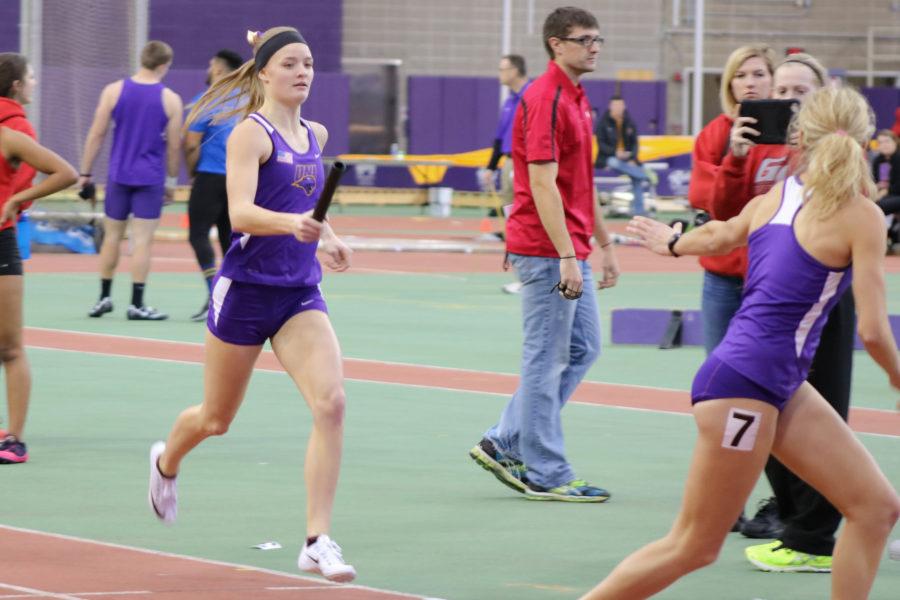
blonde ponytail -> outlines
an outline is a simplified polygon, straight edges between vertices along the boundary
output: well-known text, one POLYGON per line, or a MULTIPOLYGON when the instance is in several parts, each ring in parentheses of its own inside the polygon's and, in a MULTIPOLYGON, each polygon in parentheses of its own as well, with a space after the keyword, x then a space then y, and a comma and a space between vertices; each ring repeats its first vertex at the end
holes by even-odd
POLYGON ((213 113, 218 108, 224 105, 235 106, 214 116, 213 122, 222 122, 240 114, 242 118, 260 109, 265 99, 264 91, 256 69, 255 56, 262 45, 277 34, 287 31, 298 31, 291 27, 274 27, 263 32, 247 31, 247 41, 252 46, 254 57, 245 62, 241 67, 225 76, 210 87, 193 106, 186 120, 188 126, 205 114, 213 113))
POLYGON ((808 207, 820 218, 826 218, 831 215, 847 201, 861 195, 874 199, 876 191, 864 148, 874 132, 874 114, 863 96, 851 88, 826 88, 816 92, 804 102, 795 120, 794 126, 801 134, 802 161, 801 176, 809 202, 808 207))

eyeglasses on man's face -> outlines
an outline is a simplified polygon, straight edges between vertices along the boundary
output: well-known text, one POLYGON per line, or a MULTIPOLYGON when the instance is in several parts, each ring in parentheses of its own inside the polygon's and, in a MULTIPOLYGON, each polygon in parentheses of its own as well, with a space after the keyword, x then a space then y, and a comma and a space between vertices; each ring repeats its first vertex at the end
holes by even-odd
POLYGON ((596 44, 601 47, 604 45, 604 38, 600 36, 583 35, 578 37, 563 37, 557 38, 563 41, 567 41, 577 43, 585 48, 589 48, 596 44))

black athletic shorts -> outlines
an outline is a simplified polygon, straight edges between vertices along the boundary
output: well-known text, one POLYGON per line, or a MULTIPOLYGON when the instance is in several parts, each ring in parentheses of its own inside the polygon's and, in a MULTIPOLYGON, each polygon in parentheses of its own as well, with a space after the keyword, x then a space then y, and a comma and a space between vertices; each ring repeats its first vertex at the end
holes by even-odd
POLYGON ((23 266, 16 238, 16 230, 13 226, 6 229, 0 230, 0 276, 11 275, 23 275, 23 266))

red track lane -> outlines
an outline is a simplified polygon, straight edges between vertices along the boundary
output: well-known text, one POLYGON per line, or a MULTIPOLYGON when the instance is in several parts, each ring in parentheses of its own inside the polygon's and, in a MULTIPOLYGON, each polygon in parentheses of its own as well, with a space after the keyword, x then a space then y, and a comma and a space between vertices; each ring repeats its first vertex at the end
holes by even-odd
POLYGON ((342 586, 322 580, 272 572, 245 566, 217 562, 5 527, 0 524, 0 552, 4 558, 0 563, 0 599, 9 595, 27 599, 90 600, 92 593, 105 600, 245 600, 249 598, 264 600, 398 600, 422 599, 418 596, 361 587, 342 586))
MULTIPOLYGON (((411 273, 502 273, 503 253, 397 252, 356 251, 353 256, 353 266, 347 274, 367 274, 374 270, 382 270, 411 273)), ((684 273, 701 271, 697 261, 689 257, 679 260, 658 256, 638 247, 618 247, 617 254, 624 281, 629 273, 673 272, 684 273)), ((91 255, 55 254, 34 254, 25 264, 26 273, 97 273, 99 264, 98 256, 91 255)), ((153 247, 152 272, 196 273, 198 269, 190 247, 186 242, 156 242, 153 247)), ((130 268, 130 258, 123 243, 123 254, 116 272, 127 273, 130 268)), ((591 262, 595 272, 600 268, 598 253, 594 252, 591 262)), ((346 275, 328 273, 328 277, 346 275)))
MULTIPOLYGON (((496 373, 345 358, 345 376, 350 379, 366 381, 442 388, 464 391, 510 394, 516 389, 518 376, 496 373)), ((161 359, 202 364, 204 348, 201 344, 102 335, 77 332, 25 328, 25 340, 26 346, 141 358, 161 359)), ((589 382, 582 382, 571 400, 582 403, 677 413, 690 413, 690 406, 687 392, 646 387, 589 382)), ((850 425, 856 432, 900 436, 900 413, 862 408, 853 408, 850 415, 850 425)), ((256 368, 271 370, 283 370, 272 352, 262 352, 256 368)))

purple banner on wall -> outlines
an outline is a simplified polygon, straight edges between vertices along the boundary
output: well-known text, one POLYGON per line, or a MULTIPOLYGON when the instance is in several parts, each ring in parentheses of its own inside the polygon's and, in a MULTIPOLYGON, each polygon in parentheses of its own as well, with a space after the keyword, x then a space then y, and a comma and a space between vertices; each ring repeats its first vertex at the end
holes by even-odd
POLYGON ((499 87, 495 78, 414 76, 408 78, 408 152, 414 154, 445 153, 463 152, 492 145, 499 111, 499 87))
MULTIPOLYGON (((412 154, 451 153, 461 152, 492 146, 499 110, 499 86, 495 78, 478 78, 411 76, 408 80, 408 152, 412 154)), ((608 102, 618 87, 637 126, 640 134, 651 135, 664 132, 666 123, 666 83, 661 81, 616 82, 609 80, 584 81, 584 87, 592 106, 596 107, 601 115, 605 112, 608 102)))
POLYGON ((0 52, 20 52, 20 34, 19 30, 20 18, 20 2, 17 0, 0 1, 0 52))
POLYGON ((158 39, 169 43, 175 51, 174 66, 183 69, 207 68, 209 58, 222 48, 231 48, 246 58, 252 56, 246 40, 247 29, 263 31, 274 26, 290 26, 298 28, 308 42, 314 56, 316 69, 321 72, 337 72, 341 70, 342 0, 267 0, 263 2, 248 2, 244 0, 153 0, 150 4, 150 39, 158 39))
POLYGON ((876 126, 878 130, 885 129, 889 129, 895 124, 895 112, 900 106, 900 89, 896 88, 882 87, 873 87, 871 88, 862 88, 861 91, 871 105, 876 116, 876 126))

